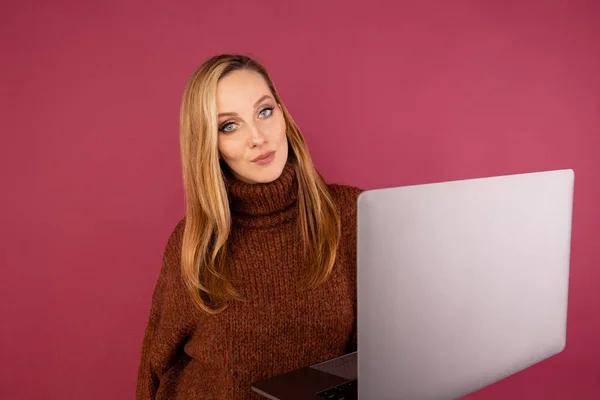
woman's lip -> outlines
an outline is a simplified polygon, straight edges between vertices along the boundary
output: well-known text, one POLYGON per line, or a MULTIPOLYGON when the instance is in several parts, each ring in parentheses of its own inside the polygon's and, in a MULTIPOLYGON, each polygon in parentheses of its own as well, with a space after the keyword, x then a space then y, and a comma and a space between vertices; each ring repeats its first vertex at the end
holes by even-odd
POLYGON ((256 164, 262 166, 270 164, 275 158, 275 152, 273 151, 274 152, 267 153, 263 156, 261 156, 253 162, 256 164))
POLYGON ((252 162, 255 162, 263 160, 268 158, 272 156, 275 152, 273 151, 265 153, 264 153, 252 160, 252 162))

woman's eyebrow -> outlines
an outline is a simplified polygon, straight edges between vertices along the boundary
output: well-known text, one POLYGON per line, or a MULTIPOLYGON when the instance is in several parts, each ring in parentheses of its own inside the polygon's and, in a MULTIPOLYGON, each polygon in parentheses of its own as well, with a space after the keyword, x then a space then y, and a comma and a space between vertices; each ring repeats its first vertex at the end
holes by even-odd
POLYGON ((254 105, 255 108, 262 102, 267 99, 269 99, 272 97, 268 95, 263 95, 262 97, 258 99, 254 105))

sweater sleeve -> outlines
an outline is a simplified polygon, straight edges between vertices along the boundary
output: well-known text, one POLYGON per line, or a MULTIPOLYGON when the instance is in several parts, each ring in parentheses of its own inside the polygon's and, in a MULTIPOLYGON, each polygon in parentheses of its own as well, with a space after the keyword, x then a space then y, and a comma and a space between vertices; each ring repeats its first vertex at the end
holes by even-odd
POLYGON ((180 267, 181 242, 184 225, 182 220, 175 228, 169 239, 164 252, 162 265, 152 297, 149 315, 142 342, 141 355, 138 371, 136 393, 136 400, 154 400, 159 392, 166 393, 168 388, 175 380, 187 363, 187 357, 182 350, 186 340, 190 333, 193 326, 193 319, 189 307, 189 302, 185 301, 187 294, 181 276, 180 267))
MULTIPOLYGON (((356 279, 357 271, 357 215, 358 197, 365 190, 359 187, 333 184, 330 187, 334 196, 338 201, 342 222, 342 235, 343 239, 348 245, 347 250, 348 270, 354 287, 353 302, 355 316, 357 315, 356 279)), ((352 352, 357 350, 357 324, 355 318, 354 327, 352 334, 346 347, 346 352, 352 352)))

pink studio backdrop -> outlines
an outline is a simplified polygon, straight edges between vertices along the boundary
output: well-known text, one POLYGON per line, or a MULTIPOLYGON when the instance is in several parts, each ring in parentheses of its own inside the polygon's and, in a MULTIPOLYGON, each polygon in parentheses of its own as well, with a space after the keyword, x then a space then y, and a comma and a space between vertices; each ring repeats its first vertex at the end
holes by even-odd
POLYGON ((183 212, 178 149, 178 106, 185 82, 200 62, 216 52, 244 52, 255 56, 269 67, 285 100, 307 137, 315 162, 328 180, 370 188, 571 167, 576 174, 567 350, 561 354, 472 395, 470 399, 600 399, 600 270, 600 7, 597 1, 538 1, 370 2, 164 1, 3 1, 0 19, 1 204, 0 349, 0 399, 131 399, 134 392, 140 345, 166 239, 183 212))

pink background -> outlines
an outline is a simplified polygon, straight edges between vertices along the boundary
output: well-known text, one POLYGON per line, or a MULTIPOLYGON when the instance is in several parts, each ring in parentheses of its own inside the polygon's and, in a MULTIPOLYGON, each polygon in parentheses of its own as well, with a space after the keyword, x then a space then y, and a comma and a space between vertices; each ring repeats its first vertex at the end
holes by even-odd
POLYGON ((470 399, 600 399, 600 268, 600 1, 440 1, 436 2, 260 1, 12 1, 3 1, 0 14, 0 70, 1 155, 0 399, 128 399, 133 398, 141 340, 166 238, 183 211, 178 148, 178 110, 184 84, 195 68, 207 57, 218 52, 245 52, 267 64, 283 97, 307 137, 315 162, 328 180, 370 188, 569 167, 576 171, 571 284, 567 348, 563 353, 472 395, 470 399))

